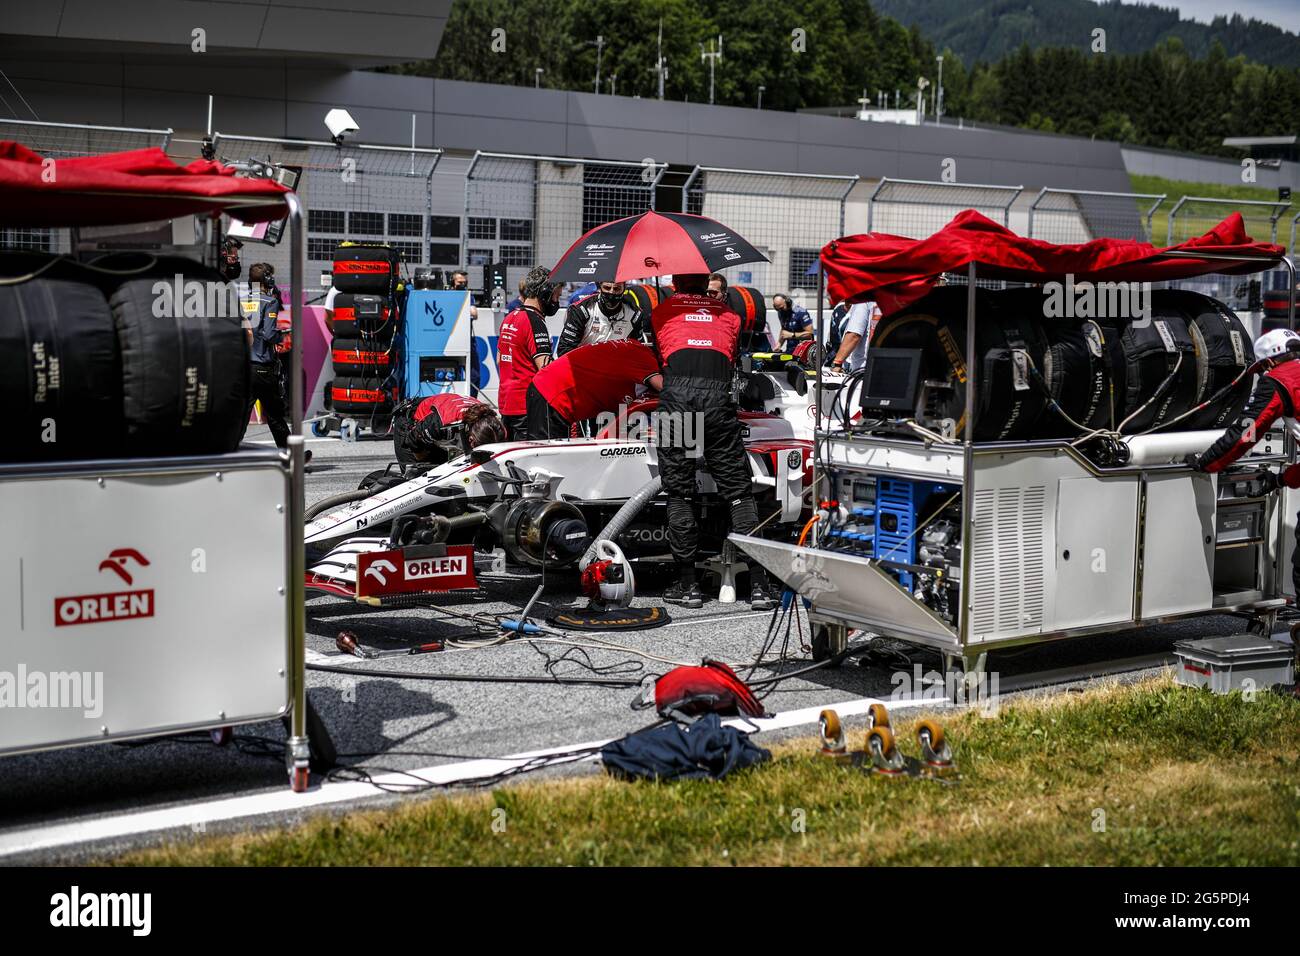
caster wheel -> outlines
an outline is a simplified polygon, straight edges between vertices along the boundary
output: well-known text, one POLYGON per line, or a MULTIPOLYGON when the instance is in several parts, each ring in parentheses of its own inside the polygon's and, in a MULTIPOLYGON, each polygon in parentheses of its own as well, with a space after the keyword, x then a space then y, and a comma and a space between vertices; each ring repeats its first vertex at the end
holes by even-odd
POLYGON ((291 780, 291 787, 293 792, 300 793, 304 792, 308 789, 310 774, 309 768, 305 767, 297 767, 292 771, 291 780))
POLYGON ((879 703, 871 704, 867 712, 868 728, 885 727, 890 727, 890 718, 886 705, 879 703))
POLYGON ((887 725, 873 727, 868 733, 866 746, 869 753, 882 760, 889 761, 896 756, 896 747, 892 729, 887 725))
POLYGON ((347 442, 355 442, 358 438, 358 425, 354 420, 348 419, 343 422, 340 426, 340 437, 347 442))
POLYGON ((819 718, 820 732, 823 754, 841 754, 846 751, 847 746, 840 719, 836 711, 832 709, 822 710, 819 718))
POLYGON ((210 738, 215 746, 225 746, 233 739, 233 729, 230 725, 210 730, 210 738))
POLYGON ((311 432, 314 437, 326 437, 329 433, 329 425, 327 421, 322 419, 311 422, 311 432))
POLYGON ((929 720, 923 720, 918 724, 917 731, 918 741, 923 748, 927 746, 936 753, 942 752, 945 744, 945 737, 943 727, 936 722, 929 720))

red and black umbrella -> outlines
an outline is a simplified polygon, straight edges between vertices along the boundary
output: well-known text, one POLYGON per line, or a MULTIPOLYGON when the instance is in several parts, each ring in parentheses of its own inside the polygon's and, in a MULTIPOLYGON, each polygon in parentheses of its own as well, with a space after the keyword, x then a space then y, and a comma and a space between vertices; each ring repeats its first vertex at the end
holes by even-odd
POLYGON ((746 263, 770 260, 728 227, 708 217, 688 214, 649 212, 611 222, 592 229, 573 244, 556 264, 549 277, 556 282, 618 282, 666 274, 711 273, 726 267, 746 263))

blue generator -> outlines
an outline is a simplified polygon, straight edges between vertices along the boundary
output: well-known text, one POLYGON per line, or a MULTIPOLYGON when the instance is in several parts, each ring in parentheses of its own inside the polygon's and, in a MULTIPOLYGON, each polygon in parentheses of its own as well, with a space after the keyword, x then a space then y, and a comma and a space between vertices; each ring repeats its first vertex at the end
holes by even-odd
MULTIPOLYGON (((960 490, 960 486, 923 481, 883 478, 876 480, 875 515, 875 530, 873 558, 916 565, 924 562, 917 560, 920 543, 919 525, 932 516, 923 512, 928 502, 931 511, 937 508, 949 497, 960 490)), ((901 584, 910 590, 913 584, 913 573, 900 569, 891 569, 901 584)))

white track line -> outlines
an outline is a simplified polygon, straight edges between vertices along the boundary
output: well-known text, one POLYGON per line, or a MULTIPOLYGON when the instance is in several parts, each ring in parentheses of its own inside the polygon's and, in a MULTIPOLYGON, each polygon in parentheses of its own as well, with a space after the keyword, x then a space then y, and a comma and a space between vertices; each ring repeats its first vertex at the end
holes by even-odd
MULTIPOLYGON (((39 826, 0 833, 0 858, 140 835, 160 831, 185 828, 196 834, 203 832, 208 824, 251 818, 274 813, 290 813, 352 801, 363 801, 381 796, 370 783, 324 781, 303 794, 293 793, 288 787, 244 796, 223 798, 172 807, 111 815, 85 820, 39 826)), ((516 754, 499 758, 475 759, 375 777, 377 784, 410 785, 415 775, 432 783, 445 784, 490 775, 539 757, 601 747, 610 740, 599 740, 516 754)), ((816 723, 822 710, 832 707, 843 717, 864 714, 872 703, 884 703, 894 711, 925 706, 937 709, 948 705, 944 701, 913 699, 883 701, 873 698, 859 698, 832 704, 817 705, 781 713, 767 719, 732 718, 723 723, 745 730, 769 731, 816 723)), ((594 756, 574 759, 595 760, 594 756)))

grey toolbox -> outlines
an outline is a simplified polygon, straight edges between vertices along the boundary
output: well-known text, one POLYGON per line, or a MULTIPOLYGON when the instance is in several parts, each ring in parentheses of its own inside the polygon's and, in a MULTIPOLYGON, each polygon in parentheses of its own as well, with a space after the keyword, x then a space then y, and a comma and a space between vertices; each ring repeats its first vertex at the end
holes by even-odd
POLYGON ((1264 690, 1278 684, 1290 685, 1294 683, 1294 648, 1289 644, 1249 634, 1178 641, 1174 646, 1178 660, 1176 679, 1180 685, 1190 687, 1207 687, 1217 695, 1245 688, 1264 690))

